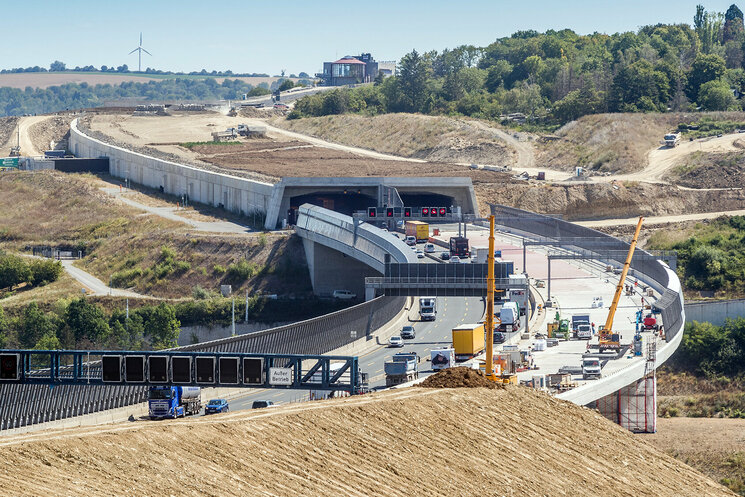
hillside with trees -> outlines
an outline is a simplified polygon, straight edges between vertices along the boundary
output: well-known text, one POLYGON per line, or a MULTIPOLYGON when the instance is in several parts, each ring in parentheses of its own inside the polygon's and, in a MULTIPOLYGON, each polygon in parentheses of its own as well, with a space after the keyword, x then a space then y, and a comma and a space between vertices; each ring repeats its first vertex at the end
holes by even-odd
POLYGON ((464 45, 451 49, 421 53, 414 49, 400 60, 395 77, 377 79, 374 86, 349 90, 343 89, 307 97, 299 101, 290 117, 295 118, 352 112, 372 114, 395 112, 416 112, 428 114, 462 115, 493 120, 503 119, 510 114, 523 114, 529 123, 544 127, 557 126, 585 115, 612 112, 651 112, 713 110, 742 110, 742 102, 735 97, 745 90, 743 12, 734 4, 724 13, 708 12, 699 4, 693 17, 693 25, 684 24, 644 26, 636 32, 580 35, 570 30, 520 31, 484 47, 464 45))

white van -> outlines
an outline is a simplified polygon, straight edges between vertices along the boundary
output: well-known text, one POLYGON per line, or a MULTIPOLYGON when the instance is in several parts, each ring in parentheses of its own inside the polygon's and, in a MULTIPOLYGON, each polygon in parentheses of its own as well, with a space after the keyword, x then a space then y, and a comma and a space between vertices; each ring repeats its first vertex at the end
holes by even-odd
POLYGON ((427 253, 434 253, 435 251, 435 249, 434 244, 430 243, 425 243, 424 248, 424 252, 427 253))
POLYGON ((407 236, 405 240, 406 244, 410 246, 415 246, 416 244, 416 237, 412 236, 407 236))
POLYGON ((351 300, 356 298, 356 294, 355 294, 350 291, 346 290, 334 290, 332 294, 333 299, 347 300, 351 300))
POLYGON ((520 324, 518 303, 509 301, 503 304, 500 311, 500 330, 507 331, 518 331, 520 324))

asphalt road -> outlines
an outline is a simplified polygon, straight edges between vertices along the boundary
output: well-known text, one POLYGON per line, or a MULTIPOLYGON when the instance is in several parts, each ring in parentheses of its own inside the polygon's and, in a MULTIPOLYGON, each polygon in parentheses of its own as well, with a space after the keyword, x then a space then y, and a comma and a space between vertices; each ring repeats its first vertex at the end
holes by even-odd
MULTIPOLYGON (((429 363, 430 350, 451 345, 451 329, 460 324, 478 322, 483 316, 485 303, 480 298, 438 297, 437 308, 437 317, 435 321, 411 323, 416 331, 416 338, 406 341, 403 348, 390 348, 386 346, 379 346, 358 358, 362 372, 368 373, 370 380, 370 388, 379 388, 385 385, 383 369, 384 362, 397 352, 416 352, 424 361, 420 362, 420 376, 431 374, 429 363)), ((230 410, 250 409, 254 400, 269 400, 279 403, 308 400, 308 392, 297 390, 270 390, 262 389, 240 398, 230 400, 230 410)), ((413 308, 410 316, 416 316, 416 312, 413 308)))

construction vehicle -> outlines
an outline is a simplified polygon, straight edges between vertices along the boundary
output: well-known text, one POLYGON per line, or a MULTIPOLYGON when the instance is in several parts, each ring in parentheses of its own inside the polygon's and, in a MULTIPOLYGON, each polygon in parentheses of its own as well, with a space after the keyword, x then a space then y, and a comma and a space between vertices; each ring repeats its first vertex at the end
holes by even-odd
POLYGON ((579 339, 583 339, 590 340, 593 334, 592 329, 590 322, 590 318, 589 314, 583 314, 579 315, 572 315, 571 321, 572 325, 572 332, 573 336, 579 339))
POLYGON ((228 112, 227 115, 229 117, 237 117, 238 114, 236 109, 235 107, 231 107, 228 112))
POLYGON ((599 379, 601 376, 601 369, 600 360, 596 357, 589 356, 591 357, 583 357, 582 362, 582 374, 584 380, 591 379, 599 379))
POLYGON ((393 355, 390 361, 384 362, 384 370, 386 377, 386 387, 390 387, 396 385, 412 381, 418 378, 418 362, 419 358, 417 354, 412 352, 401 352, 393 355))
POLYGON ((657 324, 657 320, 652 313, 648 313, 642 320, 642 331, 659 331, 659 325, 657 324))
POLYGON ((10 156, 13 157, 17 157, 21 155, 20 150, 20 124, 17 129, 17 143, 16 145, 11 147, 10 152, 10 156))
POLYGON ((621 348, 620 341, 620 334, 612 332, 614 316, 620 300, 624 284, 636 246, 643 221, 643 217, 640 217, 624 264, 612 303, 610 307, 607 319, 605 325, 600 328, 599 333, 599 350, 601 353, 607 351, 619 352, 621 348))
POLYGON ((455 352, 456 360, 466 360, 478 355, 485 350, 485 337, 484 324, 464 324, 452 329, 452 341, 455 352))
POLYGON ((455 352, 453 348, 444 348, 442 349, 435 349, 431 350, 431 367, 433 371, 450 368, 455 366, 455 352))

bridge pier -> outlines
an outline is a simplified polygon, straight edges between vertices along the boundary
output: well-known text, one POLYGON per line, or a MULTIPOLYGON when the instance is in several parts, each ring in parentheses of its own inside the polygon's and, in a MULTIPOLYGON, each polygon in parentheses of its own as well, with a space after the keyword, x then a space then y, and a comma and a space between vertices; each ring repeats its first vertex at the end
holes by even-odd
POLYGON ((356 294, 358 298, 368 300, 365 285, 365 277, 381 276, 383 275, 366 264, 350 256, 303 237, 303 243, 314 293, 318 295, 329 295, 335 290, 348 290, 356 294))

